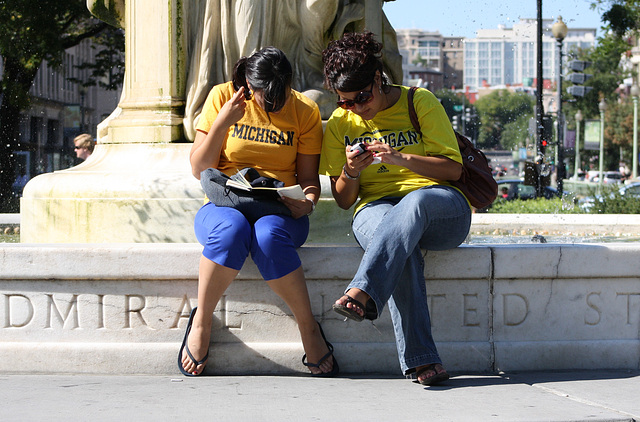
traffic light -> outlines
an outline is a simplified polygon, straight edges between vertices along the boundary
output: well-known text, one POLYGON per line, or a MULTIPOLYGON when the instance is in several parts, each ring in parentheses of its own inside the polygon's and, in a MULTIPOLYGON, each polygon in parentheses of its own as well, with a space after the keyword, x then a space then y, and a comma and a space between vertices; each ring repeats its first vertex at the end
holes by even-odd
POLYGON ((553 134, 553 121, 551 116, 545 114, 542 118, 542 123, 543 129, 542 134, 538 148, 538 152, 542 155, 544 155, 546 151, 546 147, 551 143, 553 134))
POLYGON ((574 60, 569 62, 569 67, 574 73, 569 74, 566 79, 574 84, 574 85, 567 88, 567 92, 574 96, 583 97, 594 88, 587 86, 583 86, 585 82, 594 75, 583 73, 585 69, 591 65, 591 62, 587 61, 574 60))
POLYGON ((454 115, 452 120, 452 124, 454 131, 458 131, 459 129, 459 119, 460 117, 458 115, 454 115))

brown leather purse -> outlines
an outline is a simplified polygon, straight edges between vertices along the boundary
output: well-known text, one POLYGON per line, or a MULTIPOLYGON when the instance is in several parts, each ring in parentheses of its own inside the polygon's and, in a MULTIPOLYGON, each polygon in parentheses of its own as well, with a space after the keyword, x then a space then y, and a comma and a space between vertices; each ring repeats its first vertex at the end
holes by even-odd
MULTIPOLYGON (((463 167, 461 177, 455 181, 448 181, 452 185, 458 188, 466 197, 474 208, 478 209, 486 207, 492 203, 497 196, 498 191, 498 187, 497 183, 493 177, 486 156, 481 150, 477 149, 469 139, 454 130, 456 136, 463 163, 463 167)), ((414 129, 419 133, 421 133, 419 122, 413 101, 413 95, 418 87, 411 87, 408 92, 409 114, 414 129)))

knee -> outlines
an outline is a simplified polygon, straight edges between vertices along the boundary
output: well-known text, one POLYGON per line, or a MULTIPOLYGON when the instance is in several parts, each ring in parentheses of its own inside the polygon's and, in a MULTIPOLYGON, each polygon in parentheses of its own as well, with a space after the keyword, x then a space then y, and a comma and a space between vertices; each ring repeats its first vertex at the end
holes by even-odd
POLYGON ((255 235, 254 239, 256 247, 263 251, 266 255, 270 255, 271 251, 275 251, 275 254, 282 250, 283 247, 290 246, 292 243, 290 234, 281 227, 273 226, 269 226, 260 228, 256 227, 255 235))
POLYGON ((227 213, 223 218, 218 219, 208 226, 208 235, 206 240, 206 244, 211 247, 222 250, 227 250, 232 248, 241 249, 243 244, 248 251, 252 234, 251 225, 243 215, 235 210, 231 210, 236 212, 227 213))

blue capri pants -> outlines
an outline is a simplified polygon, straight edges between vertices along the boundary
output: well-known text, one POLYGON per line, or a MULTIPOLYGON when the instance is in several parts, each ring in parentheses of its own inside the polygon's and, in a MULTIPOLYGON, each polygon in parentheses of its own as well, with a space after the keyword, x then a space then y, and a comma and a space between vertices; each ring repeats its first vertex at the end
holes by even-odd
POLYGON ((264 216, 256 221, 253 225, 237 209, 226 207, 219 207, 209 202, 197 212, 194 223, 194 230, 199 243, 203 245, 203 255, 208 259, 220 265, 240 271, 249 253, 264 279, 269 280, 280 278, 290 273, 300 267, 301 262, 296 250, 306 241, 309 231, 309 220, 307 216, 296 219, 289 216, 278 214, 264 216))

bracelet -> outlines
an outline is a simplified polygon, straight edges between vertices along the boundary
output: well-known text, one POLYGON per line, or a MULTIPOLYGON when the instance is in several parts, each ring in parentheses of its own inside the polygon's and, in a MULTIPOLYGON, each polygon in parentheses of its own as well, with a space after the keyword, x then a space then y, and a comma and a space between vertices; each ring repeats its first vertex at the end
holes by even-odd
POLYGON ((343 173, 347 179, 352 180, 358 180, 360 176, 360 172, 358 172, 357 176, 354 177, 349 175, 346 169, 346 162, 343 166, 343 173))
POLYGON ((312 210, 307 214, 306 215, 308 216, 312 214, 315 210, 316 205, 314 201, 308 198, 306 200, 310 202, 311 202, 312 206, 312 210))

